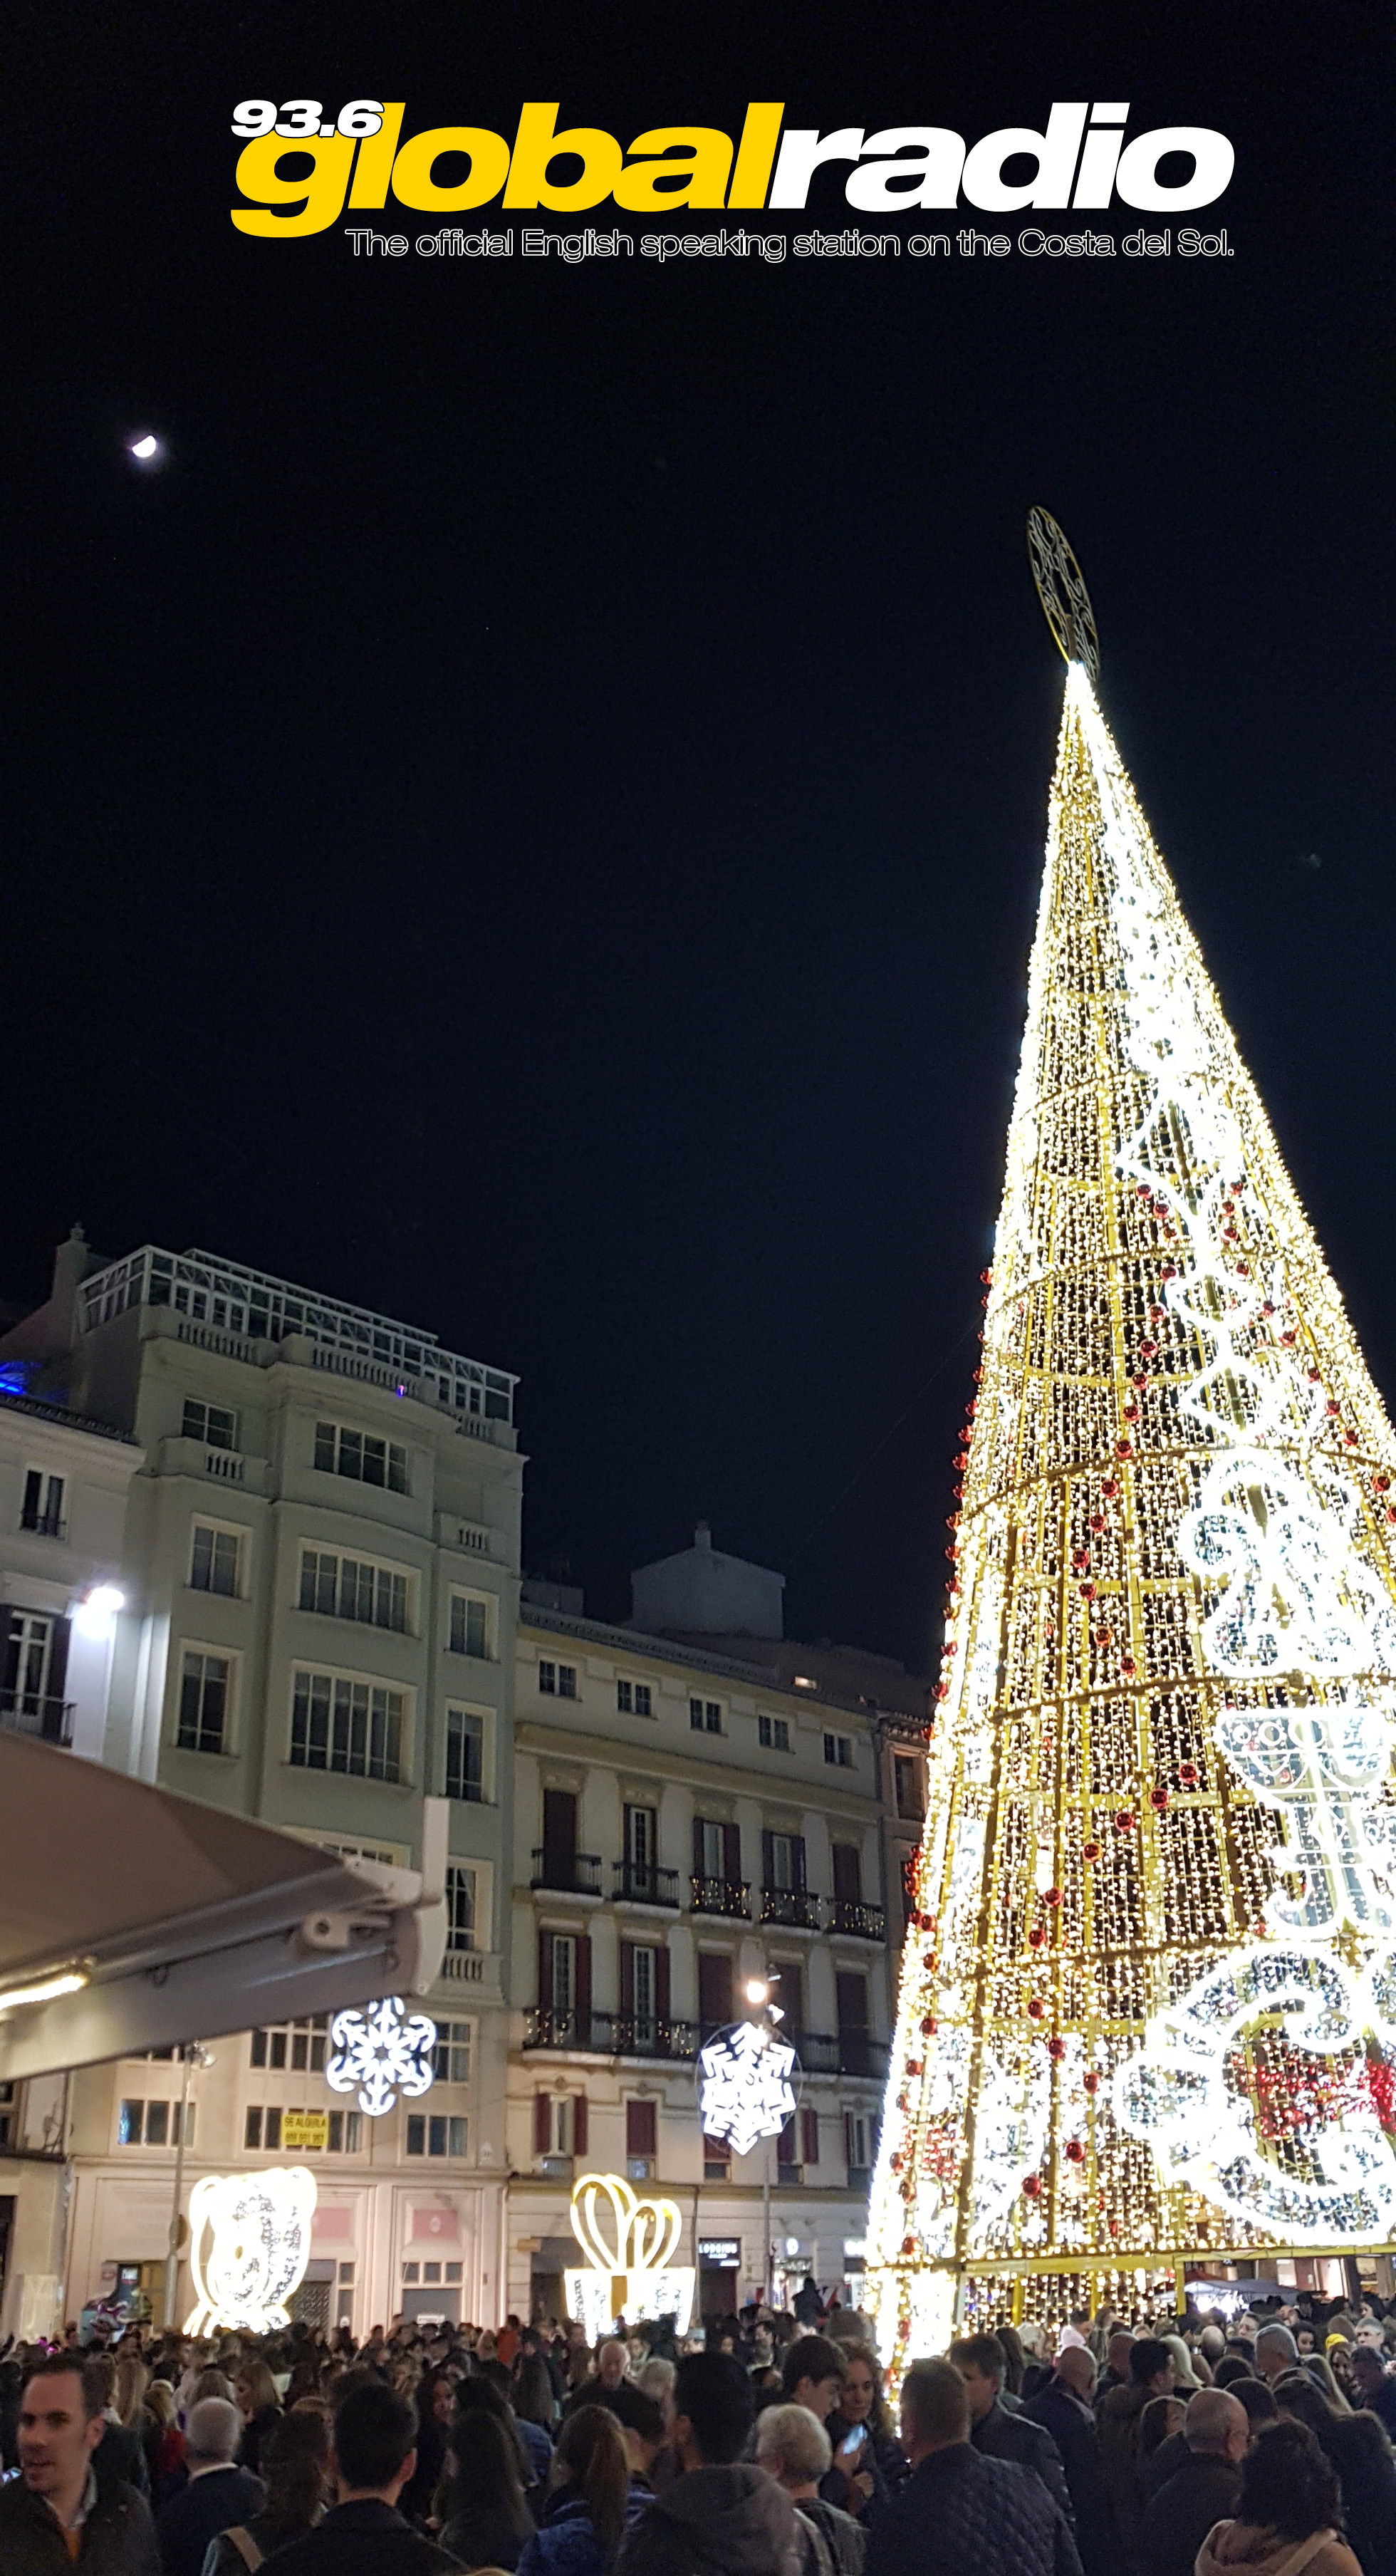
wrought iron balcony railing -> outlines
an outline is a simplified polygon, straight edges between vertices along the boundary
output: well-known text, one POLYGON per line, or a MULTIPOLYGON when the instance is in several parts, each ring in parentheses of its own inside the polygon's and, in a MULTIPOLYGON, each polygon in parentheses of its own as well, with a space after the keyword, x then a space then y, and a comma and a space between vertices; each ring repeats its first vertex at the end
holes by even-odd
POLYGON ((886 1941, 886 1917, 884 1908, 856 1901, 834 1898, 831 1910, 831 1929, 836 1933, 880 1943, 886 1941))
POLYGON ((531 1888, 574 1894, 601 1896, 602 1861, 600 1855, 553 1850, 538 1846, 532 1853, 531 1888))
POLYGON ((649 2015, 593 2012, 589 2014, 561 2013, 534 2008, 526 2013, 523 2045, 526 2050, 547 2049, 613 2056, 631 2056, 689 2063, 696 2057, 699 2041, 698 2026, 691 2022, 649 2015))
POLYGON ((680 1899, 678 1870, 646 1862, 623 1860, 613 1863, 613 1894, 616 1899, 631 1903, 652 1905, 678 1910, 680 1899))
POLYGON ((691 1882, 691 1902, 694 1913, 745 1919, 750 1918, 749 1883, 729 1881, 722 1877, 694 1875, 691 1882))
POLYGON ((71 1723, 75 1704, 56 1697, 10 1688, 0 1689, 0 1727, 32 1736, 55 1745, 66 1747, 71 1745, 71 1723))
POLYGON ((820 1898, 807 1889, 762 1887, 760 1903, 760 1918, 761 1923, 818 1931, 820 1927, 820 1898))

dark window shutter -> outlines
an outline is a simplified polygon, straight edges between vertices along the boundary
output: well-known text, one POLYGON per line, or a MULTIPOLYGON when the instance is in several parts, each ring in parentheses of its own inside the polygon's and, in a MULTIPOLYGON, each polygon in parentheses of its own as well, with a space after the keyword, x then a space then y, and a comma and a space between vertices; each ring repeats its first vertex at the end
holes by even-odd
POLYGON ((670 1962, 667 1948, 660 1946, 655 1951, 655 2008, 657 2021, 667 2026, 670 2016, 670 1962))
POLYGON ((622 1941, 620 1948, 621 2011, 624 2016, 632 2016, 634 2009, 634 1971, 635 1945, 628 1941, 622 1941))
POLYGON ((64 1700, 72 1623, 65 1617, 55 1620, 50 1652, 47 1685, 47 1694, 58 1702, 64 1700))
POLYGON ((868 1991, 866 1978, 857 1972, 838 1972, 836 1976, 837 2016, 840 2030, 866 2032, 868 2025, 868 1991))
POLYGON ((762 1871, 762 1885, 770 1889, 774 1884, 774 1872, 773 1851, 774 1837, 771 1831, 763 1830, 761 1835, 762 1871))
POLYGON ((631 2099, 626 2102, 626 2152, 629 2157, 654 2157, 657 2153, 657 2104, 652 2100, 631 2099))
POLYGON ((695 1876, 700 1877, 705 1876, 704 1855, 704 1819, 695 1816, 693 1822, 693 1871, 695 1876))
POLYGON ((534 2098, 533 2123, 533 2147, 536 2155, 545 2155, 550 2151, 552 2139, 552 2096, 544 2092, 536 2092, 534 2098))
POLYGON ((776 1992, 776 1998, 786 2018, 782 2026, 782 2036, 804 2030, 804 1980, 802 1963, 794 1961, 781 1961, 779 1969, 780 1982, 776 1992))
POLYGON ((791 1837, 792 1871, 792 1882, 795 1890, 804 1891, 806 1884, 806 1848, 804 1836, 791 1837))
POLYGON ((591 2045, 592 1977, 591 1942, 590 1936, 578 1935, 576 1941, 576 2014, 577 2044, 585 2049, 591 2045))
POLYGON ((540 1929, 538 1936, 538 2005, 541 2013, 551 2013, 553 2002, 553 1934, 549 1931, 540 1929))
POLYGON ((700 1951, 698 1963, 700 2024, 709 2029, 725 2026, 732 2019, 732 1964, 730 1956, 700 1951))
POLYGON ((577 1801, 574 1793, 545 1787, 543 1794, 543 1843, 545 1874, 553 1884, 570 1885, 576 1850, 576 1819, 577 1801))
POLYGON ((792 2113, 777 2137, 777 2168, 793 2169, 798 2161, 796 2126, 797 2115, 792 2113))
POLYGON ((855 2151, 858 2142, 854 2130, 854 2116, 846 2111, 843 2116, 844 2120, 844 2144, 845 2162, 851 2168, 858 2169, 858 2159, 855 2151))
POLYGON ((573 2125, 573 2152, 575 2157, 585 2157, 588 2151, 589 2121, 589 2111, 588 2098, 584 2092, 573 2097, 572 2117, 573 2125))
POLYGON ((802 2163, 809 2165, 817 2165, 819 2160, 819 2115, 816 2109, 806 2107, 800 2113, 802 2163))
POLYGON ((723 1828, 724 1856, 724 1874, 728 1884, 735 1885, 741 1882, 742 1875, 741 1832, 738 1822, 725 1822, 723 1828))
POLYGON ((848 1904, 861 1903, 861 1867, 860 1854, 857 1846, 836 1842, 832 1847, 833 1887, 836 1900, 848 1904))
POLYGON ((3 1660, 0 1664, 0 1686, 8 1690, 18 1687, 18 1651, 16 1641, 15 1612, 0 1606, 0 1647, 3 1651, 3 1660))

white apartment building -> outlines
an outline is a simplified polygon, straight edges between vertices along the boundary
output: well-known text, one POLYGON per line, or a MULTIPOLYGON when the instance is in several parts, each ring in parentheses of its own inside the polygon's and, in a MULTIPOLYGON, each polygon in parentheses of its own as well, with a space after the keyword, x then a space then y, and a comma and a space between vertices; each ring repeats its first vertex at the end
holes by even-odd
POLYGON ((677 2201, 685 2224, 678 2260, 696 2266, 704 2313, 735 2307, 764 2279, 764 2192, 769 2177, 775 2277, 857 2284, 892 2020, 878 1751, 867 1705, 805 1674, 783 1679, 780 1631, 780 1577, 715 1552, 703 1526, 691 1551, 634 1577, 637 1625, 617 1628, 586 1619, 563 1591, 525 1584, 517 1641, 513 1894, 516 2015, 510 2077, 509 2307, 562 2313, 562 2272, 581 2260, 568 2223, 571 2182, 586 2169, 616 2173, 677 2201), (774 1991, 804 2069, 800 2105, 780 2140, 738 2159, 701 2133, 695 2077, 700 2043, 743 2013, 742 1988, 756 1974, 778 1978, 774 1991), (702 1620, 738 1634, 700 1643, 702 1620))
MULTIPOLYGON (((509 1374, 445 1351, 430 1334, 212 1256, 149 1247, 98 1265, 77 1236, 59 1252, 51 1300, 1 1338, 0 1566, 10 1617, 2 1723, 22 1723, 163 1786, 342 1851, 418 1866, 424 1794, 450 1799, 449 1939, 439 1985, 425 2007, 439 2027, 434 2085, 376 2120, 325 2082, 326 2032, 318 2024, 205 2036, 212 2062, 189 2071, 169 2057, 85 2070, 9 2105, 0 2202, 34 2197, 35 2142, 65 2150, 72 2184, 54 2270, 65 2316, 120 2287, 139 2286, 161 2314, 176 2151, 184 2126, 183 2201, 197 2175, 306 2158, 317 2168, 319 2206, 302 2310, 364 2328, 399 2311, 492 2317, 501 2304, 507 2162, 504 1952, 513 1835, 509 1711, 519 1555, 521 1477, 509 1374), (60 1642, 68 1607, 97 1578, 124 1596, 99 1650, 60 1642), (287 2149, 288 2114, 324 2114, 324 2144, 287 2149)), ((55 1853, 55 1905, 67 1857, 55 1853)))

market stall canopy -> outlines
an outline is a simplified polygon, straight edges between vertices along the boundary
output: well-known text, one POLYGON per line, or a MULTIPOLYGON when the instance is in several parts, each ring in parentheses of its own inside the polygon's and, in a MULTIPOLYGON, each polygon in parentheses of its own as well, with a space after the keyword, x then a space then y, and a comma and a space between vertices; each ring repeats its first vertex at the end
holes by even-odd
POLYGON ((387 1993, 424 1993, 438 1974, 445 1937, 446 1803, 423 1800, 423 1868, 419 1873, 340 1855, 19 1736, 0 1733, 0 2081, 8 2081, 359 2004, 387 1993))

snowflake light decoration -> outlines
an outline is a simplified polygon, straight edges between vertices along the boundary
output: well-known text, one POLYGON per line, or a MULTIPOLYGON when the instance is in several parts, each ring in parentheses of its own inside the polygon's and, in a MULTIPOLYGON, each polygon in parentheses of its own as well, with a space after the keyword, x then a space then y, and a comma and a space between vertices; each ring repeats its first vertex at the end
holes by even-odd
POLYGON ((790 2078, 796 2066, 796 2052, 763 2027, 743 2021, 722 2032, 701 2051, 700 2115, 704 2134, 727 2139, 734 2154, 745 2154, 760 2140, 780 2133, 797 2106, 790 2078))
POLYGON ((399 2096, 421 2097, 434 2083, 437 2034, 434 2022, 424 2014, 407 2017, 402 1999, 389 1996, 361 2009, 345 2009, 336 2014, 331 2025, 331 2051, 324 2070, 330 2087, 343 2093, 357 2089, 360 2108, 369 2117, 381 2117, 393 2108, 399 2096))

